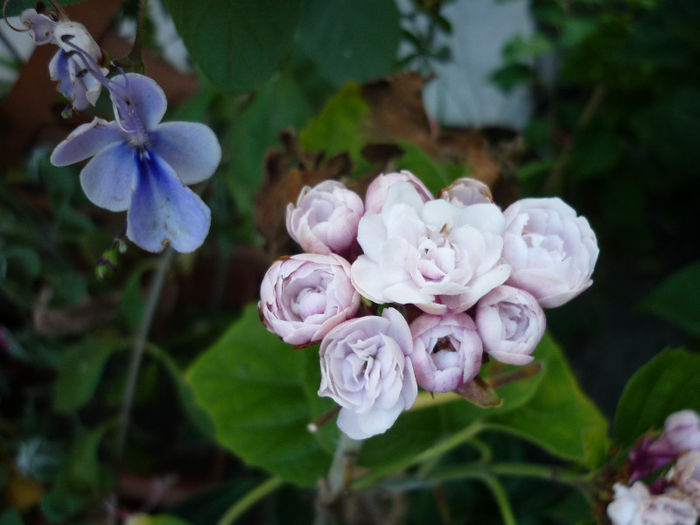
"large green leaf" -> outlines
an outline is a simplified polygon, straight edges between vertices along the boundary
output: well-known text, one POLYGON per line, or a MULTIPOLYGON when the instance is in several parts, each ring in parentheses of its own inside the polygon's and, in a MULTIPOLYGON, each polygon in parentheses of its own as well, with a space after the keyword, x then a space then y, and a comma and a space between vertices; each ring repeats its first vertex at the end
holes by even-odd
POLYGON ((336 85, 340 85, 349 79, 360 82, 389 74, 394 63, 400 38, 400 27, 399 14, 396 4, 393 0, 307 0, 304 5, 297 45, 300 51, 316 64, 318 73, 336 85))
POLYGON ((693 409, 700 412, 700 355, 690 353, 682 349, 666 349, 637 371, 630 379, 625 387, 617 407, 614 431, 614 438, 624 445, 632 444, 638 437, 649 430, 662 428, 666 417, 673 412, 684 409, 693 409))
POLYGON ((700 260, 674 273, 659 285, 642 303, 643 308, 685 329, 696 337, 700 337, 700 260))
POLYGON ((320 376, 317 350, 313 348, 296 350, 265 330, 258 317, 256 305, 249 305, 224 336, 201 356, 190 369, 188 378, 194 390, 197 401, 212 416, 218 441, 247 462, 275 473, 283 479, 300 485, 311 486, 328 471, 332 454, 323 448, 314 436, 307 431, 307 424, 321 413, 333 407, 329 399, 319 400, 309 385, 319 386, 320 376))
POLYGON ((543 379, 535 395, 522 407, 503 415, 497 414, 489 419, 490 423, 501 429, 522 436, 555 455, 594 467, 598 466, 605 458, 609 444, 607 433, 608 424, 605 418, 587 396, 582 392, 571 369, 559 347, 547 334, 538 347, 546 363, 543 379))
POLYGON ((283 2, 275 0, 210 0, 206 2, 195 2, 187 0, 165 0, 179 33, 183 39, 190 54, 205 74, 221 91, 240 93, 251 91, 271 76, 291 49, 300 16, 301 0, 287 0, 283 2))
MULTIPOLYGON (((535 350, 534 356, 543 366, 543 371, 524 379, 500 387, 496 390, 503 400, 502 407, 486 409, 481 408, 461 398, 440 405, 419 409, 413 409, 402 414, 389 431, 366 441, 362 448, 359 461, 364 466, 391 470, 390 465, 402 465, 410 458, 443 439, 477 421, 516 410, 527 402, 535 395, 544 377, 550 355, 549 349, 542 345, 535 350)), ((481 374, 488 378, 493 368, 485 364, 481 374)), ((518 367, 507 367, 500 373, 510 373, 518 367)))

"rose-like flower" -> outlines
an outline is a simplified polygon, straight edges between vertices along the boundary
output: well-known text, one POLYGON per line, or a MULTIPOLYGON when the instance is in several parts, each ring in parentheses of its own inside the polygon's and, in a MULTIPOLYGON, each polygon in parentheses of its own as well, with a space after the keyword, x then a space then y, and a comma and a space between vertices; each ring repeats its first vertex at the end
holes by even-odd
POLYGON ((318 395, 332 398, 342 407, 337 420, 338 427, 352 439, 364 439, 384 432, 391 427, 402 411, 413 405, 417 396, 417 385, 411 362, 407 356, 412 350, 411 332, 406 321, 398 311, 392 308, 386 308, 381 316, 368 316, 349 320, 331 330, 321 342, 320 357, 322 378, 318 395))
POLYGON ((481 298, 477 305, 475 318, 477 326, 483 342, 485 351, 500 362, 516 365, 523 365, 533 361, 532 353, 544 334, 546 322, 545 314, 535 298, 529 293, 518 288, 503 285, 496 288, 481 298))
POLYGON ((357 225, 364 212, 364 207, 361 197, 338 181, 326 180, 313 187, 305 186, 299 194, 296 205, 289 203, 286 212, 286 226, 289 234, 306 252, 325 254, 335 253, 343 255, 354 244, 357 234, 357 225))
POLYGON ((390 187, 387 199, 379 214, 365 214, 359 223, 358 240, 364 252, 353 264, 351 275, 355 286, 362 295, 378 303, 413 303, 427 313, 442 314, 448 310, 463 311, 475 304, 480 298, 508 278, 511 268, 501 261, 503 241, 504 216, 495 204, 476 204, 466 207, 456 206, 441 198, 425 202, 411 183, 397 181, 390 187))
POLYGON ((663 434, 658 440, 651 445, 650 450, 657 452, 664 452, 670 455, 677 455, 687 451, 700 450, 700 418, 696 412, 688 409, 676 412, 669 415, 665 421, 663 434))
POLYGON ((615 499, 607 506, 607 514, 614 525, 695 525, 698 516, 696 511, 689 502, 666 495, 651 495, 648 489, 642 482, 638 481, 631 488, 618 483, 614 485, 615 499))
POLYGON ((695 450, 684 454, 680 457, 669 474, 674 484, 675 488, 685 499, 691 503, 698 514, 700 514, 700 451, 695 450))
POLYGON ((503 259, 513 268, 508 284, 527 290, 536 297, 542 307, 548 308, 560 306, 581 293, 592 284, 591 276, 599 253, 596 237, 585 217, 577 217, 575 210, 558 198, 530 198, 517 201, 505 210, 506 224, 504 239, 503 259))
POLYGON ((494 201, 489 187, 482 182, 476 179, 468 177, 464 177, 455 180, 450 186, 440 191, 439 197, 459 206, 466 206, 479 203, 490 203, 494 201))
POLYGON ((349 275, 350 265, 346 260, 335 254, 325 255, 304 253, 277 260, 268 270, 262 281, 258 306, 261 317, 268 330, 280 336, 285 342, 295 345, 302 345, 321 340, 329 330, 346 320, 354 316, 359 306, 360 296, 352 285, 349 275))
POLYGON ((474 378, 479 373, 482 357, 482 343, 472 319, 466 313, 450 313, 442 316, 422 314, 411 323, 410 327, 413 338, 413 350, 409 357, 412 362, 418 385, 431 392, 449 392, 474 378))
POLYGON ((370 184, 367 189, 365 199, 365 213, 379 213, 386 201, 389 189, 396 181, 408 182, 413 185, 421 199, 426 202, 434 198, 432 194, 420 179, 410 172, 406 170, 378 175, 370 184))

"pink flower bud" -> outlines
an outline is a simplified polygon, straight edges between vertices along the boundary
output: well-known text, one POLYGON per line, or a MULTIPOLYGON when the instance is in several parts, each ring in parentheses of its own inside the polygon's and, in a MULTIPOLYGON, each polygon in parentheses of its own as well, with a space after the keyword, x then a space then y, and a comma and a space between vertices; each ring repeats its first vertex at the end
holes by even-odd
POLYGON ((666 420, 664 426, 664 431, 661 437, 650 446, 650 450, 657 453, 663 453, 673 456, 692 450, 700 450, 700 418, 696 412, 688 409, 676 412, 669 415, 666 420))
POLYGON ((482 343, 472 319, 466 313, 451 313, 441 316, 423 313, 411 323, 410 327, 413 338, 413 350, 410 356, 418 384, 426 390, 433 392, 449 392, 474 378, 479 373, 482 357, 482 343))
POLYGON ((358 223, 364 212, 363 200, 354 192, 338 181, 326 180, 313 187, 306 186, 301 190, 296 204, 288 204, 286 214, 286 227, 291 237, 307 252, 322 254, 338 253, 342 255, 356 242, 358 223))
POLYGON ((365 213, 379 213, 386 201, 389 189, 397 181, 408 182, 413 185, 422 201, 426 202, 434 198, 432 194, 420 179, 410 172, 405 170, 401 171, 378 175, 370 184, 367 189, 365 199, 365 213))
POLYGON ((349 275, 350 267, 348 261, 337 255, 300 254, 277 260, 268 270, 262 281, 258 306, 261 317, 268 330, 280 336, 285 342, 295 345, 302 345, 321 340, 327 332, 347 319, 353 317, 359 307, 360 297, 352 285, 349 275))
POLYGON ((493 198, 491 192, 488 186, 482 182, 476 179, 468 177, 464 177, 455 180, 450 186, 440 191, 439 197, 446 200, 455 205, 460 206, 468 206, 472 204, 485 203, 493 203, 493 198))
POLYGON ((558 198, 530 198, 517 201, 505 210, 506 226, 504 236, 503 259, 513 268, 507 284, 524 289, 531 293, 544 308, 557 307, 567 302, 588 288, 592 283, 591 277, 599 252, 595 235, 586 219, 576 215, 576 211, 558 198))
POLYGON ((485 351, 499 361, 510 364, 519 365, 527 364, 533 360, 532 353, 544 334, 546 323, 545 314, 534 297, 529 293, 518 288, 503 285, 496 288, 487 294, 477 303, 476 316, 476 323, 483 342, 485 351))
POLYGON ((402 411, 413 405, 417 396, 417 386, 411 362, 406 356, 412 349, 411 333, 405 319, 396 309, 386 308, 381 316, 367 316, 346 321, 330 331, 323 340, 320 349, 320 360, 322 377, 318 395, 332 398, 342 407, 337 420, 338 427, 352 439, 364 439, 384 432, 391 427, 402 411))

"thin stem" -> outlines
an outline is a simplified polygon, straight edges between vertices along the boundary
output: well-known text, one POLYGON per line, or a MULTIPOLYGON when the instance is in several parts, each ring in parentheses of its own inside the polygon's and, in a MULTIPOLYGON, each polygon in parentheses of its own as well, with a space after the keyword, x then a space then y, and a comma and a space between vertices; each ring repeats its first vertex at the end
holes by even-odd
POLYGON ((342 432, 341 437, 335 452, 329 472, 324 484, 320 488, 317 500, 316 510, 315 525, 324 525, 332 522, 332 512, 330 507, 337 502, 343 491, 350 485, 351 471, 355 457, 362 445, 363 441, 351 439, 342 432))
POLYGON ((481 478, 491 491, 497 503, 501 513, 504 525, 518 525, 506 492, 501 482, 496 476, 488 475, 481 476, 481 478))
POLYGON ((126 58, 132 68, 138 72, 143 72, 144 68, 142 57, 143 25, 144 14, 147 0, 139 0, 138 18, 135 37, 133 46, 126 58))
POLYGON ((485 472, 490 475, 494 475, 536 478, 560 483, 580 488, 590 480, 591 474, 553 466, 525 463, 494 463, 476 462, 460 466, 443 469, 430 475, 429 479, 439 482, 468 478, 472 478, 480 472, 485 472))
POLYGON ((218 521, 216 525, 229 525, 242 515, 258 502, 276 490, 284 484, 283 480, 278 477, 272 477, 267 480, 250 491, 232 505, 218 521))
MULTIPOLYGON (((122 402, 122 413, 116 442, 115 463, 119 469, 122 462, 132 412, 134 396, 141 364, 155 312, 162 290, 167 270, 173 258, 174 250, 169 246, 160 257, 153 278, 148 295, 140 327, 133 344, 122 402)), ((118 501, 116 494, 112 499, 115 508, 118 501)))
POLYGON ((421 453, 417 455, 392 464, 384 468, 377 469, 366 475, 353 483, 353 488, 358 489, 366 488, 376 481, 396 471, 401 470, 441 455, 453 449, 478 434, 484 428, 484 424, 480 420, 475 422, 446 439, 425 450, 421 453))

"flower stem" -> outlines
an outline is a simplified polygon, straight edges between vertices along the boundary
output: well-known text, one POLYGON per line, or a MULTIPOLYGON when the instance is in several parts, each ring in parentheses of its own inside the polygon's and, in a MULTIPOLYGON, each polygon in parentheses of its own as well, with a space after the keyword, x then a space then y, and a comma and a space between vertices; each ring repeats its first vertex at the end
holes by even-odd
POLYGON ((500 510, 504 525, 517 525, 517 523, 509 500, 506 492, 501 482, 496 476, 490 475, 484 475, 481 478, 491 491, 500 510))
MULTIPOLYGON (((122 462, 131 416, 135 391, 141 364, 155 312, 163 286, 167 270, 172 260, 174 252, 169 246, 160 256, 149 291, 140 327, 133 344, 122 402, 122 409, 116 444, 115 465, 119 468, 122 462)), ((112 497, 113 508, 119 502, 115 493, 112 497)))
POLYGON ((441 455, 453 449, 476 435, 484 428, 484 425, 479 419, 457 433, 441 441, 417 455, 409 458, 403 459, 390 465, 387 467, 376 469, 353 483, 353 488, 358 489, 366 488, 376 481, 396 471, 401 470, 441 455))
POLYGON ((329 523, 333 523, 332 511, 331 506, 335 504, 344 490, 350 485, 351 471, 355 456, 359 451, 363 442, 362 440, 355 440, 350 438, 341 432, 340 440, 336 449, 328 475, 325 481, 320 488, 317 500, 316 509, 315 525, 324 525, 329 523))
POLYGON ((217 523, 217 525, 230 525, 254 505, 284 484, 283 480, 278 477, 271 477, 247 493, 240 499, 235 502, 224 514, 217 523))

